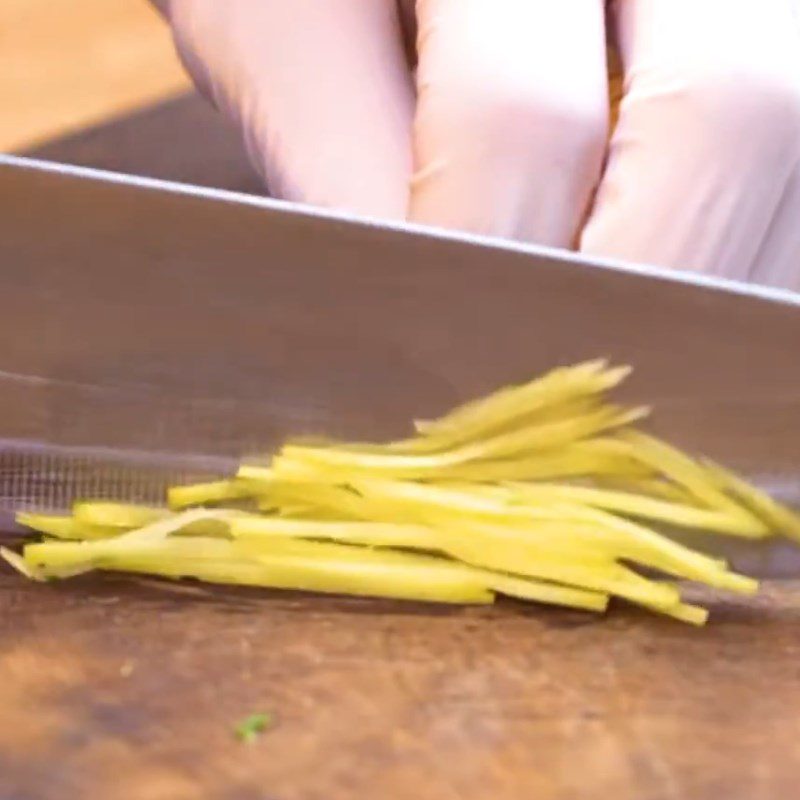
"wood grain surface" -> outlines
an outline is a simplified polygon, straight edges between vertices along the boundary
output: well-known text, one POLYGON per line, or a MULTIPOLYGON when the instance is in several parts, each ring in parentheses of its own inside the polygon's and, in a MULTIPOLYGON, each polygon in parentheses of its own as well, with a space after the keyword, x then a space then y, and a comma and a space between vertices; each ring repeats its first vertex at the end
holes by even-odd
POLYGON ((5 574, 0 578, 0 796, 6 800, 64 800, 91 796, 127 800, 344 800, 349 798, 507 800, 633 800, 794 798, 800 766, 800 638, 800 585, 771 586, 757 602, 714 606, 713 624, 703 632, 626 608, 599 620, 584 614, 505 603, 492 610, 439 610, 379 603, 236 591, 181 593, 111 578, 38 586, 5 574), (275 724, 251 745, 236 740, 234 724, 256 710, 273 713, 275 724))
MULTIPOLYGON (((109 577, 36 586, 0 569, 0 799, 5 800, 68 800, 93 797, 121 800, 519 800, 761 800, 795 797, 800 765, 800 583, 772 584, 756 601, 713 602, 711 626, 700 631, 629 608, 617 608, 606 618, 507 603, 490 610, 449 610, 243 591, 182 592, 109 577), (275 725, 250 746, 235 740, 232 728, 244 717, 260 710, 275 714, 275 725)), ((83 133, 36 147, 35 154, 53 159, 249 191, 260 191, 234 135, 198 100, 188 96, 122 116, 83 133)))
POLYGON ((168 28, 145 0, 1 0, 0 5, 0 150, 18 149, 83 127, 184 90, 190 84, 175 55, 168 28))

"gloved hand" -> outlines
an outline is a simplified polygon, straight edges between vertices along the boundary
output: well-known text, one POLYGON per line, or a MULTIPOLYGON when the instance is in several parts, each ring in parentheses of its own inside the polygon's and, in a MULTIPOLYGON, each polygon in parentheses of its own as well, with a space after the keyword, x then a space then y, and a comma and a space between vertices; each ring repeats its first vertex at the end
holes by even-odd
POLYGON ((602 0, 417 0, 340 0, 160 0, 172 24, 179 52, 199 87, 240 128, 249 153, 273 195, 291 200, 576 249, 594 254, 800 289, 800 0, 615 0, 607 10, 602 0), (609 143, 606 28, 618 44, 624 70, 624 95, 609 143))

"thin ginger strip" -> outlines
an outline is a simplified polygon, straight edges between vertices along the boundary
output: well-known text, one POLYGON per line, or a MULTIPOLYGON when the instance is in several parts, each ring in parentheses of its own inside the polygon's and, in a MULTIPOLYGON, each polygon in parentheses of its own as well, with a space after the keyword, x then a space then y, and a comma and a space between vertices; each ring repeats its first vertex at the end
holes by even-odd
POLYGON ((627 367, 608 369, 605 361, 592 361, 572 367, 555 369, 525 384, 503 388, 483 398, 469 402, 455 409, 436 421, 415 423, 418 432, 428 436, 450 436, 473 439, 482 437, 497 427, 506 425, 516 417, 524 417, 541 408, 561 405, 576 398, 600 394, 620 383, 630 371, 627 367))
POLYGON ((682 601, 679 586, 635 571, 638 567, 744 594, 755 592, 758 582, 731 571, 725 562, 684 546, 650 527, 651 523, 758 539, 779 531, 800 541, 800 516, 734 474, 710 462, 698 461, 659 439, 631 429, 649 410, 610 405, 604 396, 630 372, 598 360, 560 369, 467 403, 432 421, 415 423, 415 435, 383 444, 305 440, 288 444, 269 462, 242 464, 235 478, 169 489, 168 509, 94 500, 74 504, 72 516, 21 513, 17 521, 49 538, 23 547, 23 556, 4 549, 1 555, 18 570, 39 581, 100 568, 222 583, 442 602, 490 603, 496 594, 602 612, 612 595, 697 626, 705 622, 707 610, 682 601))
POLYGON ((401 471, 405 477, 424 477, 433 474, 440 468, 473 461, 507 457, 533 450, 549 450, 604 431, 630 424, 648 413, 646 408, 620 409, 614 407, 605 407, 584 416, 502 434, 492 438, 433 455, 415 455, 355 452, 326 448, 320 449, 291 446, 284 447, 281 454, 293 460, 319 465, 367 470, 377 474, 401 471))
POLYGON ((530 502, 563 502, 583 504, 628 515, 661 521, 672 525, 740 536, 750 538, 759 538, 763 536, 762 527, 739 515, 735 515, 726 510, 703 509, 679 503, 656 500, 631 493, 597 488, 543 483, 524 483, 514 482, 506 485, 512 495, 530 502))
POLYGON ((185 537, 176 537, 162 540, 133 542, 124 547, 112 546, 112 542, 98 542, 88 546, 65 542, 27 545, 24 551, 25 564, 30 568, 44 570, 84 565, 97 569, 140 572, 178 577, 193 577, 212 582, 237 583, 284 589, 362 595, 422 601, 462 603, 491 603, 492 594, 478 574, 453 562, 435 558, 399 553, 377 554, 369 549, 307 543, 304 548, 294 541, 291 548, 274 543, 270 550, 250 556, 233 542, 185 537))

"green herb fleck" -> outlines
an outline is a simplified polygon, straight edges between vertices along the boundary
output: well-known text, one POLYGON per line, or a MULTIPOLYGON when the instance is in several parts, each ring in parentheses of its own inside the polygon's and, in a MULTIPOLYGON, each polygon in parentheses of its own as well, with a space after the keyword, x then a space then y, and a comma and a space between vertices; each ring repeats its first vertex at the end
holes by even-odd
POLYGON ((259 735, 271 727, 274 721, 273 715, 269 713, 255 713, 248 716, 237 725, 235 729, 235 736, 242 742, 247 743, 251 743, 255 741, 259 735))

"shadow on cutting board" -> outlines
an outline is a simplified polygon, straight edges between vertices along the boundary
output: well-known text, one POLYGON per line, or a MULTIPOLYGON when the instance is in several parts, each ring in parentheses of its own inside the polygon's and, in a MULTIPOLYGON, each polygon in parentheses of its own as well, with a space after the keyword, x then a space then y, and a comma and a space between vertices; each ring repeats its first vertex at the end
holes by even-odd
POLYGON ((191 91, 66 136, 39 144, 19 154, 46 160, 204 186, 257 194, 264 194, 263 185, 250 166, 238 136, 213 108, 191 91))

